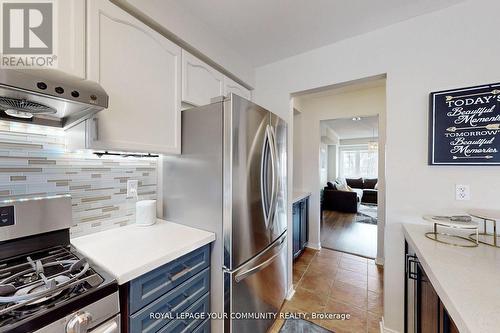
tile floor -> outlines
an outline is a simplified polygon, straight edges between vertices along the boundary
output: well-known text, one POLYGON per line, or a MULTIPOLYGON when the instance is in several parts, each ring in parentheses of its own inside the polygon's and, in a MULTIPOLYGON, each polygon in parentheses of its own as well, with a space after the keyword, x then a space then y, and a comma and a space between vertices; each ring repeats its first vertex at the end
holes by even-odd
MULTIPOLYGON (((383 312, 383 271, 382 267, 375 265, 374 261, 356 256, 327 249, 316 251, 307 249, 294 263, 293 272, 293 283, 296 291, 292 299, 283 305, 282 312, 302 313, 309 314, 313 312, 326 313, 347 313, 351 316, 349 320, 307 319, 336 333, 380 333, 379 323, 383 312)), ((274 333, 279 332, 284 320, 278 320, 268 333, 274 333)))

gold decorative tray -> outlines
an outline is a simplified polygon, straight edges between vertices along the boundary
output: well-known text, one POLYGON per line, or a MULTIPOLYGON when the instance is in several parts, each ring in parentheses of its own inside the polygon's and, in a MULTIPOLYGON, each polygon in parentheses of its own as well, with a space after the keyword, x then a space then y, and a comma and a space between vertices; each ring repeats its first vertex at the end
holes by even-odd
POLYGON ((473 209, 468 211, 468 214, 474 217, 482 220, 482 231, 477 234, 474 233, 469 236, 470 238, 477 241, 482 244, 488 245, 494 247, 500 248, 500 244, 499 239, 500 235, 498 235, 497 230, 497 221, 500 220, 500 210, 473 209), (490 228, 491 232, 488 231, 488 225, 490 228))
POLYGON ((436 216, 426 215, 422 218, 427 221, 433 223, 433 231, 427 232, 426 237, 434 241, 445 244, 460 247, 477 247, 479 244, 478 238, 479 234, 478 224, 473 221, 457 219, 457 217, 451 216, 436 216), (458 233, 463 232, 469 232, 473 231, 472 235, 476 235, 475 239, 470 236, 463 236, 458 233))

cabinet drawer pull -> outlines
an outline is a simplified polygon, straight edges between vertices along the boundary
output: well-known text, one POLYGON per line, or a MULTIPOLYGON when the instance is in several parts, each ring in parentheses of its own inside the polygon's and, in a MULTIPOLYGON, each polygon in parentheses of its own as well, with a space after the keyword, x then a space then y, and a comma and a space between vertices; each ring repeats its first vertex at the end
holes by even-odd
POLYGON ((169 278, 172 282, 176 281, 178 279, 187 274, 191 271, 191 267, 184 265, 185 267, 184 269, 177 273, 173 275, 170 275, 169 278))
MULTIPOLYGON (((207 245, 168 263, 131 281, 129 288, 130 297, 129 304, 129 309, 130 313, 135 313, 157 299, 159 295, 164 295, 176 288, 181 284, 203 271, 209 266, 210 249, 207 245)), ((188 291, 193 299, 194 289, 189 289, 181 288, 182 290, 175 292, 176 296, 183 300, 185 298, 181 295, 183 291, 188 291)), ((176 302, 171 301, 174 305, 176 302)))
POLYGON ((406 271, 408 279, 415 280, 419 280, 419 276, 417 271, 416 268, 419 264, 419 261, 416 255, 414 255, 406 254, 406 271))

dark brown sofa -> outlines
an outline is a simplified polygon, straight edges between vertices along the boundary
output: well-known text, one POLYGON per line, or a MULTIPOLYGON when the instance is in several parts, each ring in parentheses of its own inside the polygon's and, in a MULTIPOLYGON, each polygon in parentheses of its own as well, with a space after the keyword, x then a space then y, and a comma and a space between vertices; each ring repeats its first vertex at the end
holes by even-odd
POLYGON ((348 213, 357 213, 361 200, 357 192, 337 190, 333 184, 329 182, 328 186, 323 189, 322 208, 324 210, 331 210, 348 213))
POLYGON ((362 203, 368 204, 377 205, 378 201, 378 190, 375 188, 378 182, 377 178, 368 179, 370 178, 363 179, 365 178, 360 178, 352 179, 346 178, 347 185, 354 189, 363 189, 362 203))

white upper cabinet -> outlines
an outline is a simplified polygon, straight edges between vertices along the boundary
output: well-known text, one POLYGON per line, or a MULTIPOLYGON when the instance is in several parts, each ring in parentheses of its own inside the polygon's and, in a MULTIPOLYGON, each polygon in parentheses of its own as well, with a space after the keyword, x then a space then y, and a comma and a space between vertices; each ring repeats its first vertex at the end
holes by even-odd
POLYGON ((182 101, 195 106, 199 106, 209 104, 214 97, 223 96, 224 76, 219 72, 210 66, 184 50, 182 52, 182 101))
POLYGON ((229 78, 228 77, 224 77, 224 96, 226 96, 232 93, 236 94, 249 100, 251 100, 251 91, 229 78))
POLYGON ((55 38, 57 62, 57 69, 81 78, 85 78, 85 0, 55 0, 54 7, 56 20, 55 21, 56 33, 55 38))
POLYGON ((181 48, 107 0, 87 0, 87 78, 100 83, 109 95, 109 107, 96 115, 95 124, 88 124, 91 129, 89 148, 106 150, 180 154, 181 142, 181 88, 181 48))

